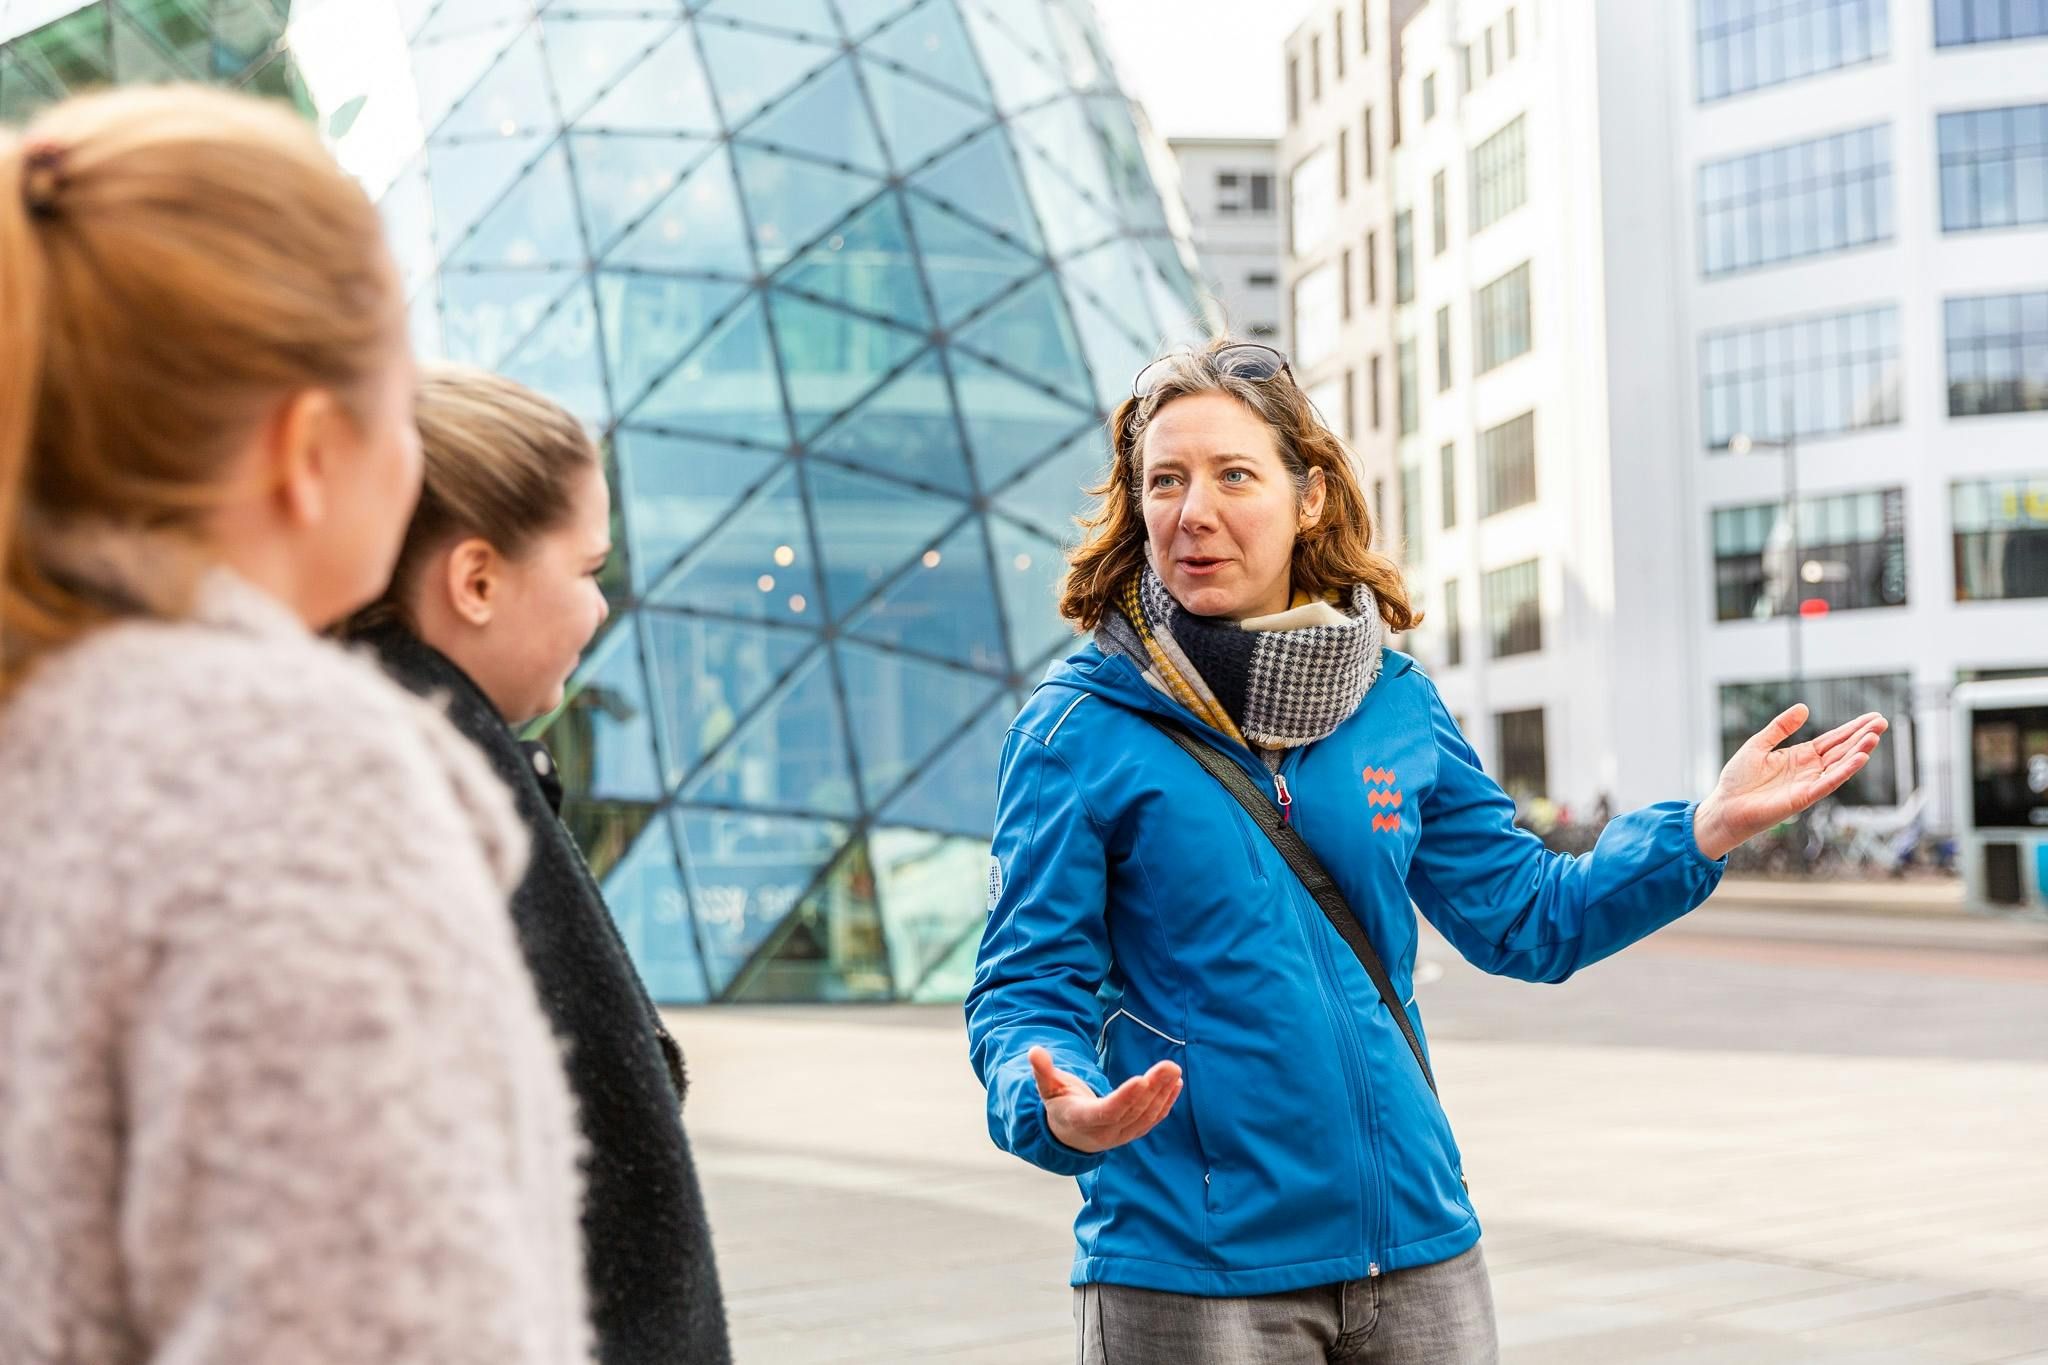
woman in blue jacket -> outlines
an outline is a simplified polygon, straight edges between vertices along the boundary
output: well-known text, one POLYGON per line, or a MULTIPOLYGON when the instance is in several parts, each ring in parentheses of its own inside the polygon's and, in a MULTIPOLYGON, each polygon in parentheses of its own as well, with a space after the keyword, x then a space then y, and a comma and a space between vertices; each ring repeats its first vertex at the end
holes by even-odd
POLYGON ((1513 822, 1513 803, 1484 772, 1427 675, 1383 638, 1417 623, 1395 564, 1370 548, 1373 529, 1350 459, 1270 347, 1222 341, 1148 365, 1112 419, 1112 469, 1066 578, 1062 612, 1095 640, 1051 671, 1011 727, 1002 760, 987 926, 966 1011, 996 1143, 1041 1168, 1078 1177, 1076 1316, 1082 1365, 1303 1365, 1358 1361, 1468 1365, 1497 1358, 1491 1296, 1455 1141, 1418 1056, 1423 1046, 1410 983, 1418 932, 1410 901, 1464 955, 1487 972, 1557 982, 1686 913, 1713 891, 1731 848, 1834 791, 1869 759, 1886 721, 1868 714, 1806 744, 1779 749, 1807 717, 1796 705, 1743 746, 1704 801, 1662 803, 1613 819, 1590 855, 1555 856, 1513 822), (1317 855, 1376 949, 1406 1018, 1398 1020, 1339 931, 1251 814, 1154 720, 1171 721, 1229 756, 1317 855))

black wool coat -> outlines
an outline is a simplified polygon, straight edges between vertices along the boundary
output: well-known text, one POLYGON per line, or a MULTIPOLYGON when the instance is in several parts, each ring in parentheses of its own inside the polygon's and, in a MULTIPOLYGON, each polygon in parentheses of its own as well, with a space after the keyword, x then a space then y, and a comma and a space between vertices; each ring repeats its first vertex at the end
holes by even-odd
POLYGON ((680 1051, 664 1028, 579 850, 558 816, 560 788, 544 749, 521 742, 472 680, 450 659, 393 623, 359 636, 398 682, 419 695, 445 698, 453 725, 481 749, 511 793, 532 838, 531 863, 510 904, 517 935, 547 1016, 567 1048, 569 1077, 588 1150, 583 1228, 591 1308, 601 1365, 729 1365, 730 1353, 722 1299, 702 1194, 680 1114, 685 1081, 680 1051))

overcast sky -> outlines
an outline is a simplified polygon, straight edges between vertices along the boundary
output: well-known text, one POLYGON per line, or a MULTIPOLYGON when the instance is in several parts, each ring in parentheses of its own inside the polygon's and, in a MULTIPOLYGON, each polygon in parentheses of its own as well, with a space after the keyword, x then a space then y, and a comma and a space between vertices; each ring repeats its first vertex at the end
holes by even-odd
POLYGON ((1309 0, 1095 0, 1128 93, 1140 100, 1163 137, 1221 136, 1280 136, 1284 123, 1282 42, 1306 14, 1309 0))

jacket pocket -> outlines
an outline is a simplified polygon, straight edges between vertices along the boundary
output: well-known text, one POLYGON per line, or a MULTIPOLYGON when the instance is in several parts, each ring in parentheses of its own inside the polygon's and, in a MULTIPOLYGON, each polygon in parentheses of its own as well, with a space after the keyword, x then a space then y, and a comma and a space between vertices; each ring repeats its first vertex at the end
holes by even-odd
POLYGON ((1106 1076, 1113 1087, 1142 1074, 1161 1061, 1172 1061, 1182 1069, 1183 1089, 1171 1109, 1149 1132, 1111 1152, 1092 1197, 1110 1225, 1131 1238, 1133 1246, 1099 1248, 1100 1254, 1120 1254, 1192 1265, 1207 1264, 1212 1170, 1196 1117, 1194 1094, 1203 1081, 1196 1049, 1184 1037, 1126 1008, 1118 1008, 1105 1021, 1100 1049, 1106 1076))

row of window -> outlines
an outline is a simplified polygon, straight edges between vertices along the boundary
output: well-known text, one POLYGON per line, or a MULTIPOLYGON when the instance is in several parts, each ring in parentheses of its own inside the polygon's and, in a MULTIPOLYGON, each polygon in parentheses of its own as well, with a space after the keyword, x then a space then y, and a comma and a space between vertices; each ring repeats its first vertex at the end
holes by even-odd
MULTIPOLYGON (((1898 424, 1901 418, 1902 347, 1898 307, 1886 304, 1707 333, 1701 341, 1702 408, 1707 448, 1721 451, 1739 434, 1762 442, 1823 437, 1898 424)), ((2048 410, 2048 290, 1950 299, 1944 305, 1948 414, 1953 417, 2048 410)))
MULTIPOLYGON (((1530 263, 1525 262, 1477 290, 1473 298, 1473 373, 1480 376, 1530 351, 1533 341, 1530 263)), ((1404 339, 1397 350, 1400 436, 1412 435, 1420 428, 1420 375, 1416 342, 1404 339)), ((1446 392, 1454 383, 1451 308, 1447 305, 1437 309, 1434 320, 1436 364, 1436 392, 1446 392)), ((1401 221, 1397 220, 1397 266, 1403 237, 1401 221)), ((1318 316, 1318 304, 1309 303, 1312 318, 1318 316)), ((1304 279, 1304 283, 1322 273, 1320 269, 1304 279)))
MULTIPOLYGON (((1698 100, 1703 103, 1885 58, 1890 52, 1889 0, 1696 0, 1695 61, 1698 100)), ((1937 47, 2048 37, 2048 0, 1932 0, 1937 47)))
MULTIPOLYGON (((1363 56, 1371 53, 1370 8, 1373 0, 1361 0, 1355 8, 1355 35, 1350 35, 1352 15, 1344 5, 1335 8, 1331 37, 1332 74, 1336 82, 1345 77, 1352 41, 1356 43, 1356 55, 1363 56)), ((1308 101, 1319 102, 1323 92, 1324 45, 1322 33, 1310 35, 1306 53, 1308 101)), ((1287 62, 1286 79, 1287 116, 1290 127, 1298 122, 1302 103, 1302 58, 1290 57, 1287 62)))

